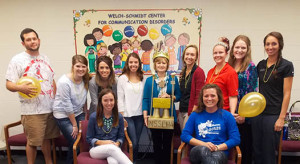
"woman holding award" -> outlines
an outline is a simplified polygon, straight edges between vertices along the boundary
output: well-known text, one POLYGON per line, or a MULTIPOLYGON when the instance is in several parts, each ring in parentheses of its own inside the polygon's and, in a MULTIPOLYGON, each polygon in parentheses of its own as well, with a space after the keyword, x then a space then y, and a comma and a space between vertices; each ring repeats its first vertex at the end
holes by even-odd
MULTIPOLYGON (((171 107, 169 111, 169 115, 174 116, 174 122, 176 122, 177 118, 174 103, 179 101, 181 96, 180 89, 177 77, 173 75, 172 76, 167 74, 169 59, 169 54, 162 52, 156 52, 153 56, 153 60, 155 72, 153 76, 147 78, 145 83, 142 107, 143 111, 144 121, 145 124, 148 128, 148 118, 149 118, 148 114, 151 115, 153 114, 152 102, 152 98, 162 98, 171 99, 171 107)), ((152 128, 151 131, 152 134, 155 163, 159 164, 160 163, 165 164, 170 163, 171 144, 173 133, 173 129, 164 129, 152 128)))

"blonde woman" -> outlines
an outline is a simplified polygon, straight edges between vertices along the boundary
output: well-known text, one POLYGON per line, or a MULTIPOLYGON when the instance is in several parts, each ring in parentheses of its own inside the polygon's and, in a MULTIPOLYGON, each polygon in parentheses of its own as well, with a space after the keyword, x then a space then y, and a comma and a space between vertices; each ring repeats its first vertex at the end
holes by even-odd
POLYGON ((213 50, 213 58, 216 64, 212 69, 210 69, 207 75, 206 84, 217 84, 220 88, 222 90, 224 102, 223 109, 224 109, 234 114, 236 110, 237 105, 238 87, 238 79, 237 74, 233 68, 226 62, 226 57, 228 56, 229 46, 229 41, 226 37, 221 37, 214 47, 213 50))
MULTIPOLYGON (((171 83, 172 79, 171 75, 168 75, 167 72, 169 65, 169 54, 162 52, 156 52, 153 56, 154 69, 156 70, 155 76, 148 77, 145 83, 143 99, 143 110, 144 122, 147 127, 148 125, 148 114, 153 114, 150 113, 151 105, 150 107, 151 101, 151 96, 153 91, 153 97, 168 98, 173 98, 175 103, 176 102, 180 101, 181 95, 178 80, 175 75, 174 97, 172 97, 172 87, 171 83), (152 85, 153 82, 153 87, 152 85)), ((166 164, 171 162, 170 161, 171 143, 174 130, 164 129, 151 129, 151 133, 152 135, 155 160, 156 163, 162 163, 166 164)), ((169 110, 171 116, 172 110, 174 115, 174 122, 177 122, 177 118, 175 109, 175 105, 172 107, 174 108, 169 110)))

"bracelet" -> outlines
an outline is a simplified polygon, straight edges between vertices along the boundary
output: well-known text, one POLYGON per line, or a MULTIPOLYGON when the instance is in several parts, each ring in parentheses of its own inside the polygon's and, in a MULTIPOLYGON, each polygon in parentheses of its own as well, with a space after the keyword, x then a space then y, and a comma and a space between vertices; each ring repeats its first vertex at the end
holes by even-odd
POLYGON ((220 146, 216 145, 217 149, 216 151, 219 151, 219 147, 220 146))
POLYGON ((77 125, 74 125, 76 126, 72 126, 75 127, 77 128, 77 125))

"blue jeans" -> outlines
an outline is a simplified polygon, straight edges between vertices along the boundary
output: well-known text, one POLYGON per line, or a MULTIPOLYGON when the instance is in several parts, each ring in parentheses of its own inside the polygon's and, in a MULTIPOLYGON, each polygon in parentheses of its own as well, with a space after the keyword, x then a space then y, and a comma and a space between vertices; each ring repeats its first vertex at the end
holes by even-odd
MULTIPOLYGON (((60 119, 56 119, 57 124, 65 138, 67 139, 68 143, 68 152, 66 164, 72 164, 73 162, 73 145, 76 139, 71 136, 72 130, 73 132, 73 127, 71 122, 69 118, 64 118, 60 119)), ((79 130, 79 121, 84 120, 85 118, 85 114, 83 113, 75 117, 79 130)))
POLYGON ((132 141, 133 147, 133 156, 134 162, 137 158, 138 152, 138 145, 141 134, 143 128, 144 122, 143 117, 141 114, 140 116, 124 117, 128 124, 128 126, 127 131, 131 141, 132 141))

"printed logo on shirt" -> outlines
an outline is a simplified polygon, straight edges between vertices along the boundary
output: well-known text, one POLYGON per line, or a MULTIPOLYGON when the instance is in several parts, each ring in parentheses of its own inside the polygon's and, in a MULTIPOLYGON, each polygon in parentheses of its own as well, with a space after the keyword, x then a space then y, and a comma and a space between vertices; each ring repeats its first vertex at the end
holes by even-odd
POLYGON ((213 121, 207 120, 207 122, 205 123, 200 123, 198 126, 199 136, 203 136, 201 137, 205 138, 207 134, 219 134, 219 132, 221 129, 221 125, 219 124, 213 124, 213 121))
POLYGON ((258 71, 263 72, 265 71, 265 68, 262 68, 258 71))

